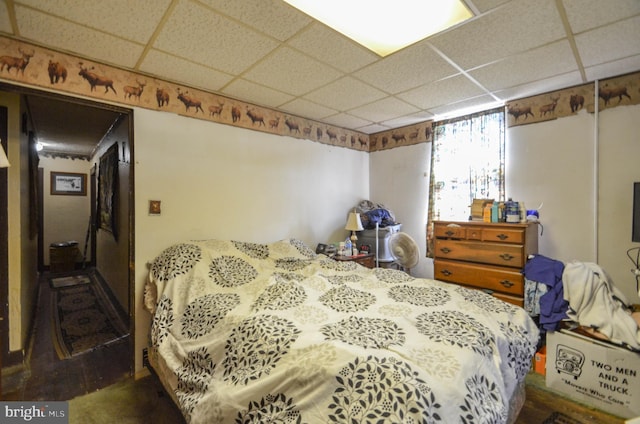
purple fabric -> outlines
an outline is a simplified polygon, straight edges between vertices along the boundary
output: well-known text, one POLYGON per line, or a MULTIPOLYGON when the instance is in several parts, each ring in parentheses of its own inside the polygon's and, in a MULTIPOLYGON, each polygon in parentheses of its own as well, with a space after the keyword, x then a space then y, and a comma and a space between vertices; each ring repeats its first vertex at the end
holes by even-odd
POLYGON ((541 255, 536 255, 525 264, 524 273, 527 279, 545 284, 548 288, 548 292, 543 295, 540 299, 540 324, 543 330, 550 331, 555 331, 562 320, 568 318, 567 313, 569 306, 568 302, 564 298, 562 277, 565 265, 561 262, 541 255))

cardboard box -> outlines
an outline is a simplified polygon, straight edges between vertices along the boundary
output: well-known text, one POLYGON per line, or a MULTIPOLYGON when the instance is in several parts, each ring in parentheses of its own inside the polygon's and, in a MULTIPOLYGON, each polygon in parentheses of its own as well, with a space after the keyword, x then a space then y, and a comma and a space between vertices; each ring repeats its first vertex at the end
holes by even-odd
POLYGON ((546 384, 549 388, 565 394, 575 400, 624 418, 638 417, 640 413, 640 354, 626 349, 563 329, 547 334, 547 351, 546 384))
POLYGON ((543 345, 536 353, 534 357, 534 372, 542 375, 546 375, 546 351, 547 347, 543 345))

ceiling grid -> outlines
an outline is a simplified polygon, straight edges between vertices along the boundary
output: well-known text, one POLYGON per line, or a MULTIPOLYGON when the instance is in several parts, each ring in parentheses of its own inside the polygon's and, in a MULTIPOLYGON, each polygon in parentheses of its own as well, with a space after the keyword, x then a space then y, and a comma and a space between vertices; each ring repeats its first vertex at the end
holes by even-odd
POLYGON ((383 58, 366 49, 280 0, 18 0, 0 0, 0 34, 20 40, 182 85, 316 120, 367 134, 372 134, 433 119, 440 119, 497 106, 514 99, 540 94, 640 70, 640 1, 633 0, 464 0, 476 15, 471 19, 383 58))

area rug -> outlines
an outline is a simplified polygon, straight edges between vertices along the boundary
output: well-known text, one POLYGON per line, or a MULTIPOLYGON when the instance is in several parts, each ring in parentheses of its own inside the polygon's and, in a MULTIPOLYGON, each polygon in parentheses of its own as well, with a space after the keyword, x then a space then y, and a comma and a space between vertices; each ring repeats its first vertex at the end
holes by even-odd
POLYGON ((53 288, 58 288, 74 286, 91 283, 91 279, 88 275, 84 274, 77 275, 73 275, 54 278, 50 278, 50 286, 53 288))
POLYGON ((53 339, 56 351, 60 359, 65 359, 91 351, 99 347, 118 341, 128 335, 128 329, 98 281, 92 275, 89 283, 55 289, 51 291, 52 299, 53 325, 53 339))

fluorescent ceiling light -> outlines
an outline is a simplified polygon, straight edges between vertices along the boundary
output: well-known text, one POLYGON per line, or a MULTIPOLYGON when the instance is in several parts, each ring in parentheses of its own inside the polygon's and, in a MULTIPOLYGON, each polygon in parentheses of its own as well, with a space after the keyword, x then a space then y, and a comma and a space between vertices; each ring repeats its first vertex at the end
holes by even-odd
POLYGON ((289 4, 375 52, 383 57, 468 19, 474 16, 462 0, 301 0, 283 0, 289 4))

